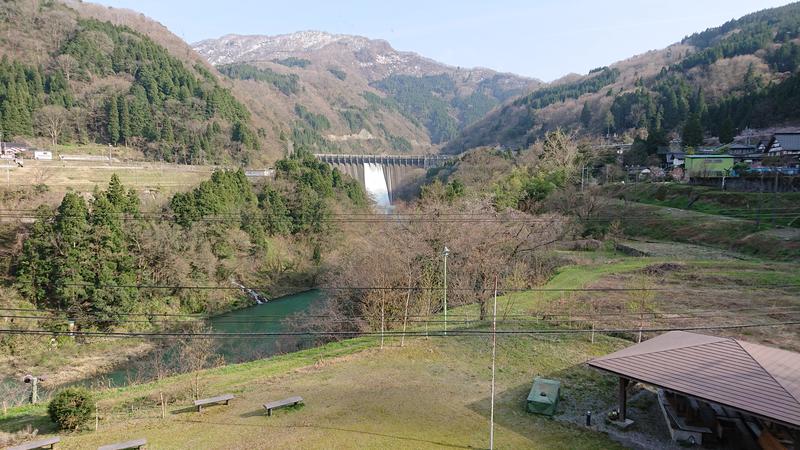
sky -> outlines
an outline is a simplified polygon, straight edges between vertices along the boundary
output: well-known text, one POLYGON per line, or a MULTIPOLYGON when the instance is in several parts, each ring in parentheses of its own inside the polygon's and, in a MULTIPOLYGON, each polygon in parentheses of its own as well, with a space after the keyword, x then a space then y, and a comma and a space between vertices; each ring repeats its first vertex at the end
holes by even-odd
POLYGON ((99 0, 100 4, 134 9, 158 21, 190 43, 231 33, 276 35, 305 30, 315 30, 385 39, 396 49, 413 52, 458 67, 484 67, 550 81, 569 73, 582 73, 649 50, 662 48, 691 34, 758 10, 790 3, 785 0, 554 0, 406 0, 401 2, 388 0, 261 0, 99 0))

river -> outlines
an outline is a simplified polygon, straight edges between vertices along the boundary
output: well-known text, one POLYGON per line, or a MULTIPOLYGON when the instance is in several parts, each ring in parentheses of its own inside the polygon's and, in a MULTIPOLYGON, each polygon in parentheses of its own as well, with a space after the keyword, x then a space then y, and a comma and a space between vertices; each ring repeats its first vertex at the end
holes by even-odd
MULTIPOLYGON (((286 326, 283 319, 299 312, 307 311, 310 307, 324 298, 323 293, 316 289, 271 300, 267 302, 215 316, 208 321, 211 331, 218 333, 268 333, 286 331, 286 326)), ((294 348, 286 340, 273 336, 258 338, 240 337, 219 339, 211 350, 215 356, 222 358, 226 364, 239 363, 268 357, 294 348)), ((130 380, 145 381, 155 378, 155 373, 142 373, 149 371, 148 365, 143 365, 134 360, 103 374, 73 383, 80 385, 94 386, 99 385, 119 387, 129 384, 130 380)), ((8 392, 11 388, 19 385, 21 381, 14 379, 0 380, 0 391, 8 392)), ((12 403, 19 401, 22 394, 18 389, 13 389, 16 393, 12 403)), ((51 393, 44 389, 40 389, 41 397, 45 400, 51 393)), ((163 358, 168 359, 175 355, 168 350, 164 354, 163 358)))

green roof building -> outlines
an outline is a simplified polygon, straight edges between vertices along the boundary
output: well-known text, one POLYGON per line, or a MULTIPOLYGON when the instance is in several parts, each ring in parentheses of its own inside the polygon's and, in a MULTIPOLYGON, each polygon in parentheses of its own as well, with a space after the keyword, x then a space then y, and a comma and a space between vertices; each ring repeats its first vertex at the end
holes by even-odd
POLYGON ((686 172, 689 177, 720 177, 726 175, 730 175, 734 165, 734 156, 725 154, 721 155, 685 155, 685 168, 686 172))

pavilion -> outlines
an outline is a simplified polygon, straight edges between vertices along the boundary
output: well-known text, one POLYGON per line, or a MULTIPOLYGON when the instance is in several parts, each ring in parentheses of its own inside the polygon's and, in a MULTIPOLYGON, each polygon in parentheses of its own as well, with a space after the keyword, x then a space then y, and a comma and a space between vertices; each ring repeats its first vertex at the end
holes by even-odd
POLYGON ((673 331, 588 362, 589 366, 619 376, 619 421, 624 424, 630 422, 627 409, 627 389, 630 382, 638 382, 657 388, 661 408, 673 439, 699 444, 704 440, 723 442, 725 433, 737 442, 741 439, 748 440, 763 448, 784 448, 796 445, 800 430, 800 354, 735 339, 680 331, 673 331))

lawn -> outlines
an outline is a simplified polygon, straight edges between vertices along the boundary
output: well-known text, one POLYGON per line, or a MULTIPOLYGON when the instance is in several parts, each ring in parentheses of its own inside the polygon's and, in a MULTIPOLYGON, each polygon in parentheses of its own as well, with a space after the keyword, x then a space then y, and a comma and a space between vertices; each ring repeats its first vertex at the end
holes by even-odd
MULTIPOLYGON (((154 384, 105 393, 100 404, 102 417, 100 432, 88 431, 66 435, 61 448, 93 448, 104 443, 146 437, 153 448, 261 448, 268 447, 339 448, 386 448, 487 447, 488 434, 490 345, 487 337, 456 337, 407 340, 402 349, 397 341, 381 350, 365 339, 253 363, 200 372, 201 396, 232 392, 238 397, 228 406, 211 407, 199 414, 188 408, 193 376, 177 377, 154 384), (261 403, 292 395, 302 395, 307 403, 301 408, 276 411, 271 418, 265 416, 261 403), (157 401, 159 392, 165 392, 171 402, 166 419, 161 420, 157 401)), ((535 374, 565 379, 565 393, 576 394, 568 380, 575 378, 577 389, 585 369, 579 365, 590 357, 604 354, 620 346, 619 340, 601 339, 593 345, 581 338, 551 341, 525 337, 501 338, 498 345, 496 423, 496 444, 498 448, 614 448, 614 444, 601 434, 530 415, 524 411, 524 399, 535 374)), ((4 428, 13 429, 27 422, 46 427, 41 408, 20 410, 15 418, 0 422, 4 428)), ((607 393, 613 397, 613 387, 609 386, 607 393)))
MULTIPOLYGON (((86 431, 65 435, 62 448, 90 448, 105 443, 146 436, 152 448, 223 448, 300 447, 309 448, 384 448, 487 447, 488 441, 489 388, 491 352, 489 337, 483 336, 420 337, 408 338, 402 348, 398 337, 389 338, 381 350, 376 338, 361 338, 267 359, 168 378, 157 382, 100 392, 100 433, 86 431), (238 396, 230 406, 211 407, 199 414, 189 409, 196 381, 202 397, 231 392, 238 396), (260 404, 292 395, 302 395, 307 404, 296 410, 282 410, 267 419, 260 404), (168 400, 168 414, 162 421, 158 404, 161 392, 168 400)), ((498 337, 497 390, 495 442, 498 448, 616 448, 606 435, 526 413, 524 400, 535 375, 549 376, 563 380, 565 399, 561 413, 571 416, 583 414, 585 400, 613 402, 614 389, 609 380, 584 367, 583 362, 626 345, 623 340, 598 337, 593 344, 586 335, 544 337, 511 335, 498 337)), ((551 287, 583 285, 609 274, 641 268, 649 260, 624 258, 612 264, 603 263, 583 268, 565 268, 550 282, 551 287)), ((15 431, 31 425, 46 433, 54 432, 42 406, 11 409, 7 418, 0 420, 0 430, 15 431)), ((523 298, 501 297, 500 308, 530 308, 543 299, 531 296, 523 298)), ((469 313, 469 307, 452 309, 457 314, 469 313)))

